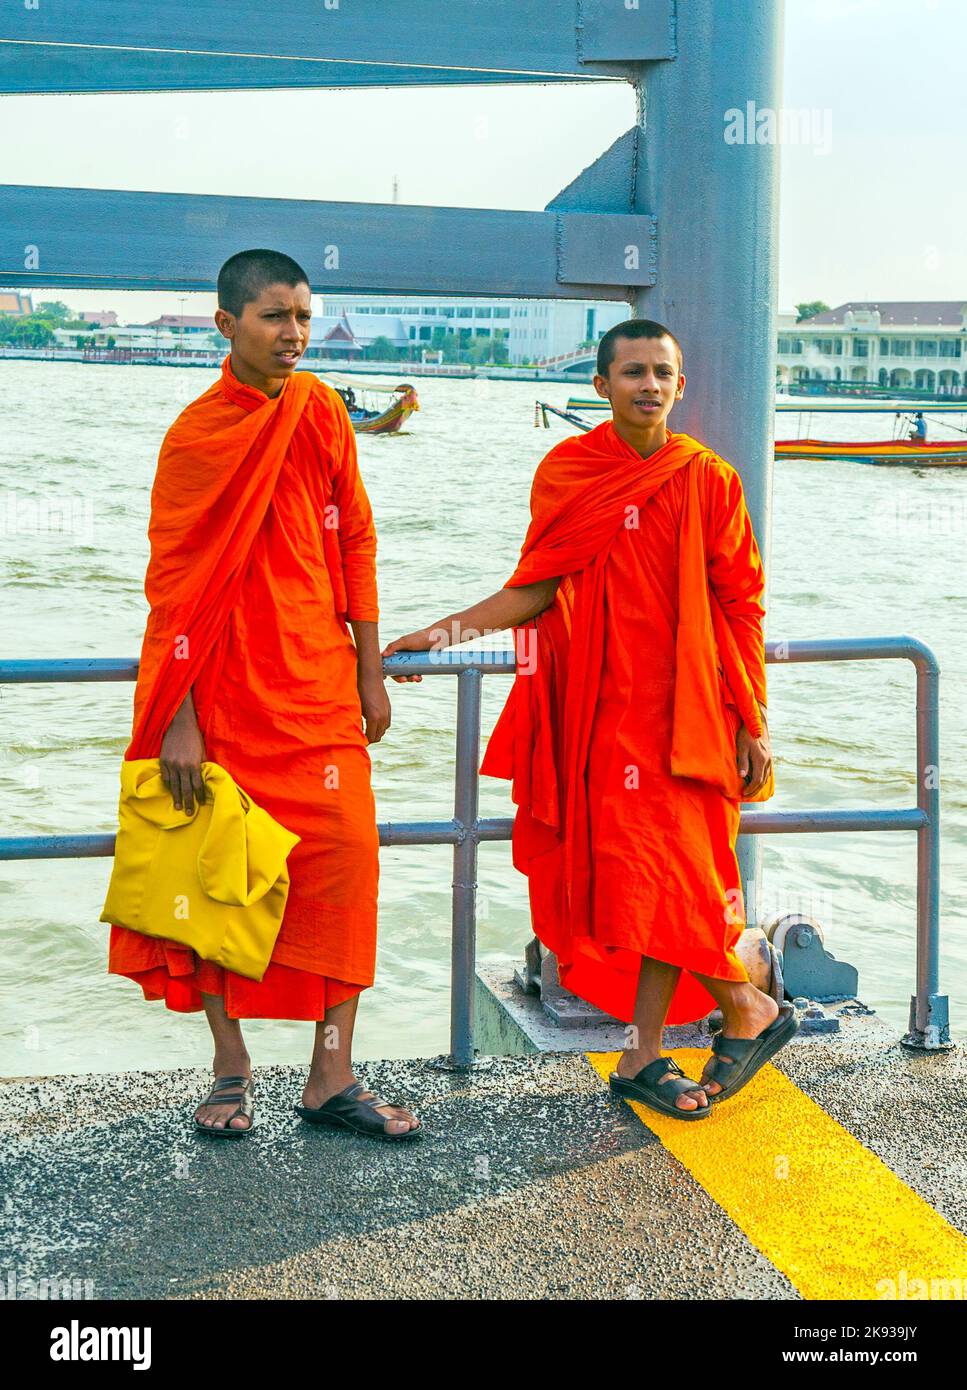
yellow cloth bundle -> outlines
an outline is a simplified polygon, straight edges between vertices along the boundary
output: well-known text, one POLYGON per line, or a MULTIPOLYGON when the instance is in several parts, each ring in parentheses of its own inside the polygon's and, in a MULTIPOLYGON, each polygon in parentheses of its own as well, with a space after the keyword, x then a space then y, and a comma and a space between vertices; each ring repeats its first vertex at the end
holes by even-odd
POLYGON ((185 809, 178 810, 161 774, 159 758, 122 761, 119 823, 112 875, 100 920, 190 947, 201 957, 251 979, 261 980, 269 962, 282 921, 290 880, 285 859, 300 839, 256 805, 220 764, 204 760, 201 765, 207 799, 189 815, 185 809))

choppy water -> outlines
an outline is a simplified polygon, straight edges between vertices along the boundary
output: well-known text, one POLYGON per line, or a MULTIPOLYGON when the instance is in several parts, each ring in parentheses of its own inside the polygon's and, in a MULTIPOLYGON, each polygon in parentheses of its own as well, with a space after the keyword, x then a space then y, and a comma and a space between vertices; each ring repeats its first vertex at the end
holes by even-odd
MULTIPOLYGON (((213 380, 207 370, 0 362, 4 425, 0 441, 3 655, 10 657, 136 656, 147 614, 143 593, 149 492, 160 439, 175 413, 213 380)), ((943 800, 942 988, 950 994, 954 1035, 967 1037, 967 791, 967 659, 965 581, 967 470, 912 470, 798 460, 776 464, 769 637, 911 634, 931 645, 941 661, 943 800)), ((419 387, 424 407, 405 437, 359 439, 361 463, 380 532, 381 633, 386 641, 496 590, 514 567, 526 521, 529 484, 538 459, 565 428, 533 429, 533 384, 426 379, 419 387)), ((105 974, 107 927, 98 921, 111 865, 104 859, 7 864, 0 873, 0 921, 7 998, 0 1035, 0 1076, 208 1063, 211 1045, 203 1015, 176 1015, 143 1000, 135 984, 105 974)), ((769 667, 770 719, 778 762, 776 808, 914 805, 914 671, 907 662, 769 667)), ((766 837, 759 910, 812 909, 825 926, 827 950, 859 967, 860 995, 902 1032, 914 979, 915 836, 907 833, 766 837)), ((0 780, 4 834, 114 831, 119 764, 130 734, 131 684, 3 687, 0 780)), ((358 1057, 424 1056, 448 1050, 451 851, 442 846, 383 849, 377 988, 364 994, 357 1034, 358 1057)), ((380 820, 450 817, 455 684, 441 676, 410 687, 389 684, 394 713, 391 731, 372 751, 380 820)), ((480 851, 479 959, 518 956, 530 934, 525 881, 511 867, 509 845, 487 843, 480 851)), ((311 1046, 311 1024, 253 1020, 245 1028, 255 1062, 304 1061, 311 1046)), ((882 419, 825 417, 818 433, 856 439, 882 432, 882 419)), ((481 815, 512 814, 505 783, 482 778, 481 815)), ((484 679, 484 732, 490 731, 509 684, 506 677, 484 679)), ((545 384, 544 397, 562 404, 569 388, 545 384)), ((780 417, 782 434, 796 433, 796 416, 780 417)))

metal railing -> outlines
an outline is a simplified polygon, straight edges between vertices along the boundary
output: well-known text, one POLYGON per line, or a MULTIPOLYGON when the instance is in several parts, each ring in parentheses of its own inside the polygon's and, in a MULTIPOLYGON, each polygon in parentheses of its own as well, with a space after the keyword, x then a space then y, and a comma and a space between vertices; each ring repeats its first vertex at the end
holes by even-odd
MULTIPOLYGON (((917 908, 916 991, 911 1000, 909 1029, 903 1044, 925 1050, 940 1050, 949 1042, 948 1001, 939 991, 939 666, 931 650, 913 637, 896 637, 766 642, 767 663, 907 659, 916 667, 916 727, 917 807, 892 809, 774 811, 742 808, 739 834, 915 830, 917 834, 917 908)), ((487 650, 468 653, 450 651, 395 655, 383 661, 384 674, 452 675, 457 678, 457 714, 453 819, 379 824, 380 844, 453 844, 450 1062, 458 1070, 472 1066, 474 1058, 473 995, 475 974, 477 857, 480 842, 511 838, 513 819, 478 817, 482 677, 487 671, 512 676, 515 666, 513 651, 487 650)), ((137 659, 0 660, 0 684, 136 680, 137 659)), ((115 851, 113 834, 0 837, 0 860, 109 856, 115 851)))

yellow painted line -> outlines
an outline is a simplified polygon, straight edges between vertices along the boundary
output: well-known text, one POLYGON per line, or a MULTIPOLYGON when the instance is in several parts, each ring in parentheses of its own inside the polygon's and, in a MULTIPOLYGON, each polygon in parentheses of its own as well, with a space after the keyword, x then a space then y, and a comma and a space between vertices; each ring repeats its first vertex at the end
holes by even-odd
MULTIPOLYGON (((783 1272, 805 1298, 852 1300, 958 1298, 967 1297, 967 1239, 877 1157, 774 1066, 767 1063, 743 1089, 701 1122, 680 1122, 633 1101, 627 1104, 775 1267, 783 1272)), ((683 1047, 671 1053, 688 1076, 699 1077, 709 1052, 683 1047)), ((588 1061, 605 1082, 618 1061, 619 1053, 588 1053, 588 1061)))

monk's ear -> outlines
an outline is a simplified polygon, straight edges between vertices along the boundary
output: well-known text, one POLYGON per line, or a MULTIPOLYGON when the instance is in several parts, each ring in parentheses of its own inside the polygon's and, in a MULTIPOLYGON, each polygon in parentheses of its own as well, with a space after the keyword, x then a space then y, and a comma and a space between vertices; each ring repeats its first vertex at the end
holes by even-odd
POLYGON ((230 340, 234 338, 235 334, 236 317, 228 311, 221 308, 216 308, 214 315, 215 324, 219 331, 223 337, 230 340))
POLYGON ((601 375, 596 373, 593 378, 593 385, 598 395, 603 398, 610 400, 607 378, 601 375))

